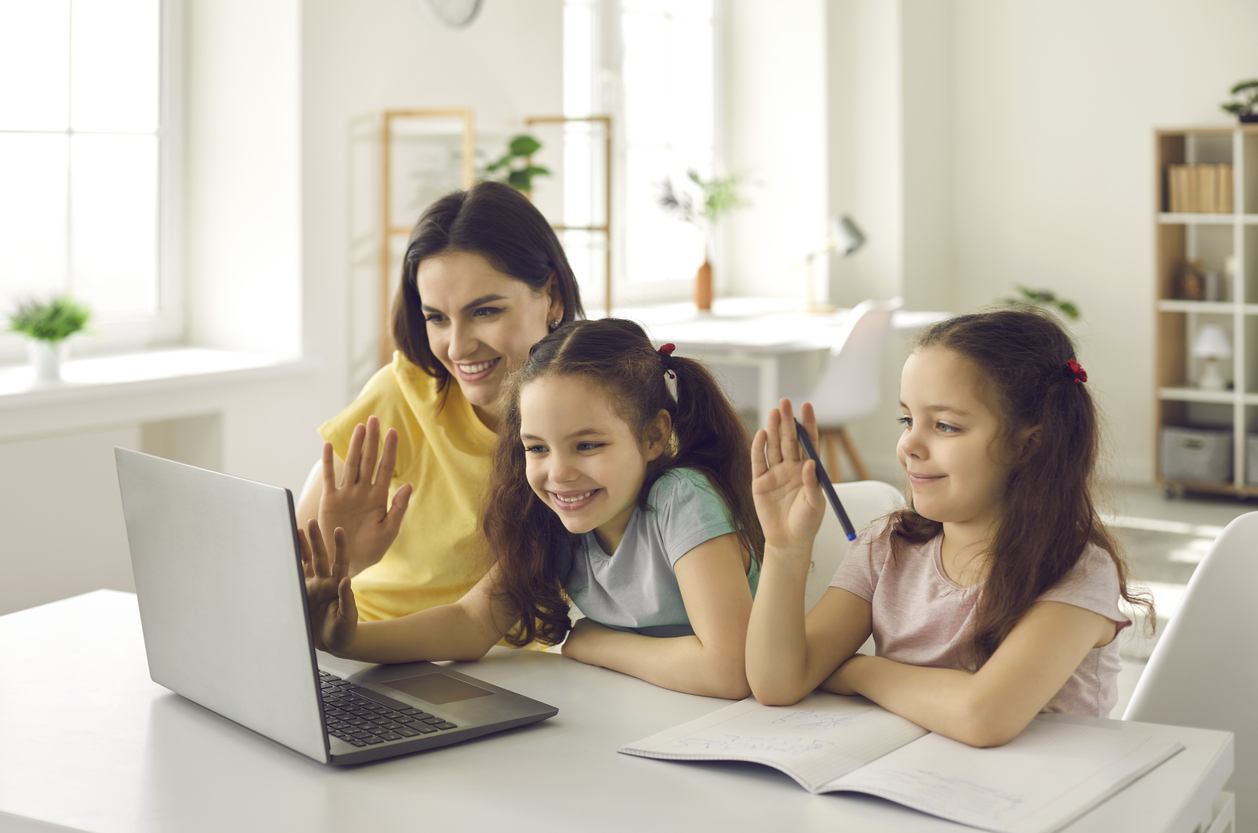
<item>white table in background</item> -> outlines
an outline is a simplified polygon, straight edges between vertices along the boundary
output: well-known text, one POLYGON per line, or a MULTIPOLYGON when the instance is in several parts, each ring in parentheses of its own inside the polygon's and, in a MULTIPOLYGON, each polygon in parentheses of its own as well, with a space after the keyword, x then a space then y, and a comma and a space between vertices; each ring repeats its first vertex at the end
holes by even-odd
MULTIPOLYGON (((757 420, 762 426, 768 413, 783 396, 801 392, 797 385, 784 386, 783 362, 801 358, 804 363, 802 389, 806 390, 824 368, 831 349, 841 336, 850 308, 822 314, 804 312, 798 301, 786 299, 734 297, 716 299, 710 314, 699 314, 692 303, 675 303, 614 309, 614 315, 642 323, 655 343, 675 343, 679 354, 701 359, 715 365, 749 366, 757 371, 757 420)), ((899 310, 893 314, 892 331, 910 333, 948 317, 950 313, 899 310)))
MULTIPOLYGON (((548 721, 438 750, 351 768, 323 767, 171 693, 149 679, 134 595, 99 591, 0 617, 0 832, 17 833, 71 829, 101 833, 148 833, 284 831, 389 833, 396 830, 655 831, 961 831, 961 826, 875 798, 851 795, 810 795, 778 771, 751 764, 696 764, 649 760, 616 753, 619 746, 712 711, 726 702, 672 692, 608 670, 587 666, 554 654, 496 648, 484 659, 459 669, 559 707, 559 714, 548 721)), ((1081 723, 1174 738, 1187 748, 1066 828, 1072 833, 1130 831, 1188 833, 1203 816, 1233 770, 1232 733, 1085 718, 1067 718, 1081 723)))

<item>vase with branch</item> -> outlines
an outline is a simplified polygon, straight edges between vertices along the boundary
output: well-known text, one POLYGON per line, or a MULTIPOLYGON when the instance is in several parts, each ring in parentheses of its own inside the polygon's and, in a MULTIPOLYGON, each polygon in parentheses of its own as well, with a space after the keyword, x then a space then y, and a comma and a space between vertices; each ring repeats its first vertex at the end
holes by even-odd
POLYGON ((690 185, 683 190, 675 186, 671 179, 665 179, 660 188, 658 204, 667 213, 675 218, 696 226, 704 235, 704 259, 696 274, 695 302, 698 309, 705 312, 711 309, 713 291, 710 258, 712 232, 719 219, 732 210, 750 205, 739 193, 741 178, 736 175, 705 178, 694 169, 688 169, 687 175, 690 185))

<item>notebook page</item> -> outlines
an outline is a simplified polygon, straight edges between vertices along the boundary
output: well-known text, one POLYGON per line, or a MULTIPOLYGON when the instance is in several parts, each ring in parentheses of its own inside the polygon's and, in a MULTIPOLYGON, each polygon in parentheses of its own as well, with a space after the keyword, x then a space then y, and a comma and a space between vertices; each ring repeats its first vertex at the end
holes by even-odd
POLYGON ((768 765, 786 773, 811 792, 817 792, 822 784, 864 765, 926 734, 926 730, 861 698, 815 692, 791 707, 765 707, 751 697, 705 716, 622 747, 619 752, 647 757, 677 760, 740 760, 768 765))
POLYGON ((977 749, 933 733, 823 787, 824 791, 855 791, 875 795, 947 819, 990 830, 1024 833, 1049 833, 1064 826, 1183 748, 1178 742, 1098 727, 1033 720, 1018 737, 1003 747, 977 749))

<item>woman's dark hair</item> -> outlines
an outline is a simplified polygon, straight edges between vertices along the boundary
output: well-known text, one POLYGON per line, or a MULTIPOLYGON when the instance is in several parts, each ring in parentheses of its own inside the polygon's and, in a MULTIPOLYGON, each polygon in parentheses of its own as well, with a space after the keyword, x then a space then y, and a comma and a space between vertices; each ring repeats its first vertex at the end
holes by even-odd
POLYGON ((443 391, 449 383, 449 374, 429 345, 417 280, 418 267, 424 259, 458 251, 483 256, 495 270, 522 281, 536 291, 544 290, 552 276, 563 303, 563 323, 585 316, 576 280, 557 236, 544 216, 524 195, 502 183, 485 181, 441 197, 424 211, 410 236, 402 267, 401 281, 393 303, 393 337, 402 355, 438 380, 443 391))
POLYGON ((501 595, 519 618, 519 625, 506 639, 521 646, 536 639, 553 645, 561 641, 569 629, 568 605, 557 574, 556 553, 576 542, 553 511, 538 498, 527 481, 525 453, 521 441, 520 393, 524 386, 546 375, 578 376, 603 389, 616 413, 641 440, 661 410, 670 413, 673 432, 663 455, 648 464, 637 505, 648 511, 647 498, 654 481, 672 468, 689 467, 702 472, 721 495, 754 560, 760 561, 765 540, 752 503, 750 441, 745 426, 710 372, 699 361, 657 352, 640 326, 627 320, 605 319, 566 324, 533 346, 528 361, 504 384, 506 411, 494 454, 492 474, 483 512, 482 528, 501 572, 501 595), (666 369, 675 375, 676 400, 665 382, 666 369))
MULTIPOLYGON (((1067 363, 1077 358, 1072 341, 1050 314, 1033 309, 1007 308, 959 316, 931 326, 916 337, 911 348, 915 353, 928 348, 949 349, 969 360, 979 375, 980 395, 998 418, 1001 430, 990 453, 1011 468, 1002 497, 1002 510, 989 545, 986 576, 976 606, 966 660, 973 671, 983 665, 1036 600, 1066 576, 1078 562, 1087 543, 1095 544, 1108 552, 1117 570, 1121 595, 1128 603, 1144 609, 1151 622, 1154 612, 1148 595, 1128 588, 1129 571, 1121 547, 1099 518, 1092 496, 1100 443, 1098 416, 1087 384, 1080 383, 1067 363), (1017 439, 1038 427, 1023 449, 1017 439)), ((893 514, 891 522, 893 554, 905 543, 921 544, 935 537, 943 526, 916 513, 911 507, 893 514)))

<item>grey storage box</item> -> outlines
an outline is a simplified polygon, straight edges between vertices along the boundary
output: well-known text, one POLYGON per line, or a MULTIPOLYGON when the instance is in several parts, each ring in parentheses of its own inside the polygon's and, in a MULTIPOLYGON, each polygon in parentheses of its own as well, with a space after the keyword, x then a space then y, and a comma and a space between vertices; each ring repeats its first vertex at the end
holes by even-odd
POLYGON ((1162 426, 1160 439, 1161 461, 1161 477, 1166 480, 1183 483, 1207 483, 1216 484, 1231 483, 1233 479, 1233 438, 1231 430, 1162 426))

